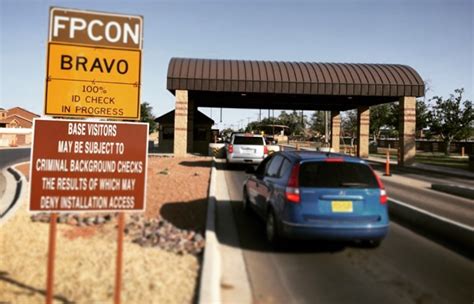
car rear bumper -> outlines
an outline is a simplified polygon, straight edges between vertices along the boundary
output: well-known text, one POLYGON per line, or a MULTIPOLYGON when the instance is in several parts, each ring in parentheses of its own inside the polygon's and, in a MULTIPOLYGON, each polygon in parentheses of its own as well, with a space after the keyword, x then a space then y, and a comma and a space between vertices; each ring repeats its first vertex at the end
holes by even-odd
POLYGON ((292 239, 310 240, 313 239, 338 240, 381 240, 387 235, 389 227, 388 225, 383 225, 360 227, 336 227, 338 226, 328 227, 316 226, 304 224, 294 223, 283 221, 281 224, 281 232, 284 237, 292 239))
POLYGON ((228 163, 239 164, 260 164, 263 160, 265 158, 237 158, 231 157, 226 159, 228 163))

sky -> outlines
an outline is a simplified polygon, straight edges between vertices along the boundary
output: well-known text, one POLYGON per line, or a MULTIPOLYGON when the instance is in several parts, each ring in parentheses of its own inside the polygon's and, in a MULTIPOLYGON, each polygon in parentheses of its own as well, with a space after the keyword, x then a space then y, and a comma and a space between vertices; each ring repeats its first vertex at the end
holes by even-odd
MULTIPOLYGON (((474 90, 473 76, 474 66, 473 30, 474 26, 474 6, 472 0, 355 0, 311 1, 230 1, 162 1, 140 0, 122 1, 116 0, 84 1, 0 0, 0 107, 7 108, 18 106, 43 115, 46 69, 46 56, 49 7, 55 6, 144 16, 144 39, 142 63, 142 78, 141 101, 149 102, 156 117, 174 109, 174 97, 166 88, 166 78, 169 60, 173 57, 321 62, 350 63, 384 63, 405 64, 414 68, 429 85, 427 100, 434 96, 448 97, 457 88, 465 88, 465 99, 473 100, 474 90)), ((213 118, 218 128, 243 126, 247 121, 258 120, 258 110, 237 110, 223 109, 222 123, 219 116, 220 109, 200 108, 203 113, 213 118)), ((267 110, 262 110, 263 117, 267 116, 267 110)))

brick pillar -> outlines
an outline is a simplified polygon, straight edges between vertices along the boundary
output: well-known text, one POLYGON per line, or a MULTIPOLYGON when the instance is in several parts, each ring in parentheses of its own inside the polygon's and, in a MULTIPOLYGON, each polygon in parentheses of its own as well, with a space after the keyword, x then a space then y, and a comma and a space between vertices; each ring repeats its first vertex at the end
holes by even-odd
POLYGON ((176 100, 175 111, 174 137, 174 157, 182 157, 186 156, 188 149, 188 90, 176 90, 175 95, 176 100))
POLYGON ((187 138, 187 152, 189 153, 193 153, 194 151, 194 144, 193 146, 194 140, 194 118, 196 110, 194 106, 194 102, 190 99, 188 102, 188 123, 187 127, 188 131, 187 138))
POLYGON ((369 137, 370 111, 370 107, 358 107, 358 139, 357 152, 357 156, 363 158, 368 158, 369 154, 369 137))
POLYGON ((409 165, 413 163, 415 158, 416 150, 416 141, 415 143, 416 135, 416 97, 409 97, 405 96, 400 98, 399 103, 400 107, 399 118, 400 125, 399 126, 399 142, 400 152, 398 155, 398 164, 402 166, 409 165))
POLYGON ((338 111, 331 111, 331 147, 335 153, 341 152, 340 151, 340 131, 341 119, 340 112, 338 111))

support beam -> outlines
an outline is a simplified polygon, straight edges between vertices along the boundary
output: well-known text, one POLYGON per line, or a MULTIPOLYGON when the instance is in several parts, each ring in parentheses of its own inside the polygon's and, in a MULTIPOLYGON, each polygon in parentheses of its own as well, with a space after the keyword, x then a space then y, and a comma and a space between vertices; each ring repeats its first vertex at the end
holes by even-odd
POLYGON ((369 154, 369 137, 370 115, 370 107, 359 107, 358 110, 358 139, 357 152, 357 156, 361 158, 368 158, 369 154))
POLYGON ((339 111, 332 111, 331 114, 331 147, 333 151, 337 153, 340 152, 340 134, 341 116, 339 111))
POLYGON ((399 142, 400 150, 398 156, 398 164, 402 166, 410 165, 414 162, 416 153, 416 97, 409 97, 405 96, 405 97, 400 98, 399 103, 400 107, 399 118, 400 125, 399 126, 399 142))
POLYGON ((182 157, 186 156, 188 149, 188 134, 189 136, 188 127, 188 90, 176 90, 175 95, 176 100, 175 111, 174 134, 174 157, 182 157))

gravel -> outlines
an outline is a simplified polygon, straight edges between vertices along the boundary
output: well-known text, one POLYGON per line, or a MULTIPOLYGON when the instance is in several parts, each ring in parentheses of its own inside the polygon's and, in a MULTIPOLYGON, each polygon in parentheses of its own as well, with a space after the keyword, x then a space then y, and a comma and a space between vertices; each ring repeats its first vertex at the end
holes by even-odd
MULTIPOLYGON (((159 216, 151 219, 146 218, 141 214, 135 214, 128 217, 125 226, 124 231, 127 236, 134 243, 144 247, 154 247, 181 255, 186 254, 199 255, 203 252, 205 241, 202 235, 192 230, 180 229, 176 227, 168 221, 159 216)), ((106 213, 89 215, 91 214, 73 214, 65 213, 58 215, 57 220, 58 223, 81 227, 86 226, 100 226, 110 221, 118 215, 106 213)), ((50 215, 46 213, 40 213, 31 215, 31 221, 46 223, 50 222, 50 215)))

